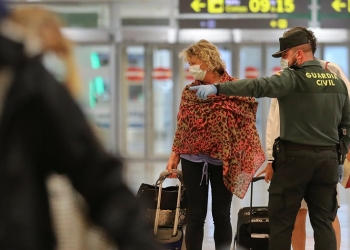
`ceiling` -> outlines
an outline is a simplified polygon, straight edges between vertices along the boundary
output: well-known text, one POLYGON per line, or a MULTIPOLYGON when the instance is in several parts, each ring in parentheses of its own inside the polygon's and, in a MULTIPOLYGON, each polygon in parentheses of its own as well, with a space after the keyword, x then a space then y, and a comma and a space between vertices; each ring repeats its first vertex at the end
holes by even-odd
MULTIPOLYGON (((77 11, 81 12, 97 9, 105 16, 107 29, 112 33, 116 34, 120 41, 147 42, 166 42, 170 43, 179 42, 190 42, 195 41, 199 38, 207 39, 213 42, 267 42, 275 43, 283 33, 283 29, 234 29, 230 28, 222 29, 179 29, 179 20, 184 19, 188 20, 197 18, 208 19, 220 19, 224 18, 228 19, 241 18, 243 14, 223 14, 219 15, 205 14, 179 14, 179 0, 9 0, 10 3, 17 4, 34 4, 47 5, 57 10, 64 11, 77 11)), ((312 28, 319 42, 336 43, 350 42, 350 29, 328 29, 312 28)), ((248 19, 252 17, 247 14, 248 19)))

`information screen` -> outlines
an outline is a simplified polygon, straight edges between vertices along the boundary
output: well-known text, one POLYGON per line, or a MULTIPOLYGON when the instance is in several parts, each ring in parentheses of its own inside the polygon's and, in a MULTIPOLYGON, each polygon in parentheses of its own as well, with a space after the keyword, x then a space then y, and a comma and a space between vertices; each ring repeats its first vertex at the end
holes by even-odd
POLYGON ((179 0, 179 10, 180 14, 199 13, 220 14, 224 13, 228 14, 251 13, 260 13, 293 14, 309 14, 308 4, 309 6, 309 0, 179 0))
POLYGON ((331 1, 319 1, 320 8, 318 17, 320 22, 320 27, 323 28, 337 28, 350 29, 350 0, 335 0, 331 1))
POLYGON ((350 19, 344 19, 326 18, 322 18, 320 21, 320 26, 323 28, 327 28, 332 29, 336 28, 341 29, 350 29, 350 19))
POLYGON ((349 14, 349 19, 350 17, 350 0, 334 0, 332 1, 319 1, 320 7, 320 13, 321 15, 326 14, 338 14, 336 15, 343 14, 349 14))
POLYGON ((307 27, 308 23, 308 19, 257 19, 200 19, 179 19, 179 28, 182 29, 191 28, 196 29, 200 28, 205 29, 285 29, 290 28, 296 26, 303 26, 307 27))

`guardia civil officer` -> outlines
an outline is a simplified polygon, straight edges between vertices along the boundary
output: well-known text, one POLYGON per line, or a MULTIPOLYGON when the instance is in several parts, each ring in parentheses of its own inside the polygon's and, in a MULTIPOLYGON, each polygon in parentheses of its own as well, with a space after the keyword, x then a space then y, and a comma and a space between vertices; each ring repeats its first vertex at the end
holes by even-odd
POLYGON ((279 40, 280 44, 280 50, 271 56, 280 57, 282 62, 288 64, 288 68, 270 77, 254 79, 244 79, 234 82, 227 82, 219 84, 195 86, 191 90, 197 90, 197 97, 204 99, 213 94, 262 97, 272 97, 277 98, 280 109, 280 137, 274 144, 274 174, 269 189, 270 250, 286 250, 291 248, 291 237, 295 220, 302 199, 305 198, 308 205, 311 224, 314 230, 315 250, 336 250, 336 239, 332 224, 337 212, 336 187, 338 180, 337 168, 340 160, 337 153, 337 145, 339 141, 339 129, 343 128, 347 132, 343 140, 347 152, 350 141, 350 108, 348 92, 344 82, 335 75, 322 68, 319 62, 315 60, 307 35, 303 30, 287 30, 279 40))

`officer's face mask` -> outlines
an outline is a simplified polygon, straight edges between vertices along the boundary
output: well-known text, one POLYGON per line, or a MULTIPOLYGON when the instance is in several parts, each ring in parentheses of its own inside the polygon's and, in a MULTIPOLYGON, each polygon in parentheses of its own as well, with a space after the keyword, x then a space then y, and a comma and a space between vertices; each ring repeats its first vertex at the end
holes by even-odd
POLYGON ((203 62, 201 64, 197 65, 189 66, 189 71, 190 73, 194 78, 196 80, 202 81, 204 78, 206 74, 206 70, 202 70, 200 67, 200 66, 203 62))
MULTIPOLYGON (((289 59, 285 59, 281 58, 280 63, 281 68, 284 69, 288 68, 289 66, 289 61, 295 56, 298 51, 296 51, 289 59)), ((295 64, 298 62, 296 61, 294 64, 295 64)))

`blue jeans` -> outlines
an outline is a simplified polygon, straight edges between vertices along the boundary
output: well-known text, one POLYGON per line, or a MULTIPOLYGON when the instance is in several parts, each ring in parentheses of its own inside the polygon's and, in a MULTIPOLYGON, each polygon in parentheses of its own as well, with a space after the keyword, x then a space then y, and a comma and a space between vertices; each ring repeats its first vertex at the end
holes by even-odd
MULTIPOLYGON (((182 169, 188 204, 187 211, 187 225, 185 237, 186 247, 189 250, 201 250, 203 241, 204 227, 205 219, 207 214, 208 196, 208 184, 204 180, 200 186, 202 176, 203 162, 199 163, 192 162, 181 158, 182 169)), ((215 250, 229 250, 232 240, 232 229, 230 217, 232 197, 232 193, 225 187, 223 180, 223 166, 208 164, 209 181, 211 186, 212 198, 212 213, 214 224, 214 232, 215 250)))

